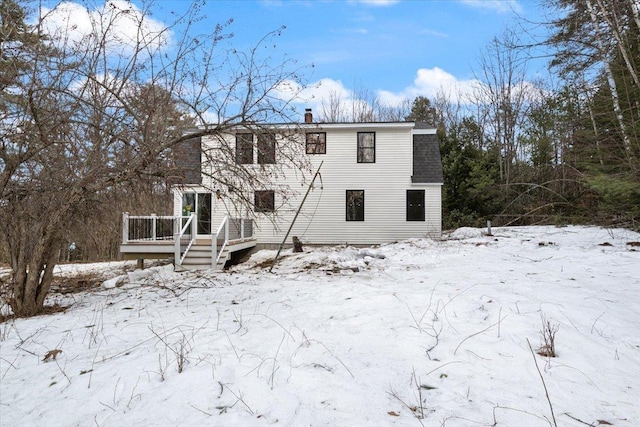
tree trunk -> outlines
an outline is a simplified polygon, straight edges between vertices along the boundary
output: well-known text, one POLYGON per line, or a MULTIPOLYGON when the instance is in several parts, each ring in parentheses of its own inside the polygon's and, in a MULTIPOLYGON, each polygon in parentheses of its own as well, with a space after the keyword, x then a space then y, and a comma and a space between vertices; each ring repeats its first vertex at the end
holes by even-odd
MULTIPOLYGON (((624 42, 623 35, 618 22, 614 22, 610 17, 606 7, 602 2, 602 0, 596 0, 601 10, 601 14, 613 34, 625 64, 637 88, 640 88, 640 79, 631 61, 627 51, 627 47, 624 42)), ((594 12, 592 9, 592 5, 588 3, 591 15, 593 20, 594 12)), ((615 14, 616 10, 611 10, 611 14, 615 14)))
MULTIPOLYGON (((19 256, 12 260, 13 278, 13 294, 9 301, 14 314, 19 317, 26 317, 38 314, 43 311, 45 299, 53 280, 53 273, 57 260, 56 243, 58 242, 56 224, 49 224, 36 241, 32 251, 27 247, 29 239, 25 238, 20 239, 18 252, 19 256), (31 256, 26 258, 29 251, 31 256)), ((24 235, 34 230, 22 230, 24 235)))
POLYGON ((637 0, 628 0, 631 4, 631 8, 634 20, 637 28, 640 30, 640 5, 637 0))
POLYGON ((595 32, 597 47, 602 58, 605 72, 609 86, 611 94, 613 109, 619 125, 622 136, 624 149, 630 166, 633 168, 633 160, 632 145, 628 135, 621 107, 620 105, 616 82, 609 62, 602 42, 602 35, 599 30, 599 24, 597 15, 590 0, 586 0, 587 7, 595 32))

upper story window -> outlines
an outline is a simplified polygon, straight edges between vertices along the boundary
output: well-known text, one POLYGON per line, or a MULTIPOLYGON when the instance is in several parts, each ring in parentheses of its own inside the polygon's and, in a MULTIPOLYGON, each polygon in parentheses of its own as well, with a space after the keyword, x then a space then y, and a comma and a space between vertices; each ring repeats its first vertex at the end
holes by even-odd
POLYGON ((253 134, 249 133, 237 133, 236 136, 236 164, 253 164, 253 134))
POLYGON ((346 221, 364 221, 364 190, 346 190, 346 221))
POLYGON ((275 209, 275 192, 272 190, 264 190, 260 191, 254 191, 254 198, 255 212, 273 212, 275 209))
POLYGON ((257 146, 258 150, 258 154, 257 158, 258 164, 275 164, 275 160, 276 142, 275 134, 263 133, 258 136, 258 141, 257 146))
POLYGON ((375 163, 375 132, 357 132, 357 163, 375 163))
POLYGON ((326 132, 312 132, 310 133, 306 133, 306 154, 326 154, 326 132))

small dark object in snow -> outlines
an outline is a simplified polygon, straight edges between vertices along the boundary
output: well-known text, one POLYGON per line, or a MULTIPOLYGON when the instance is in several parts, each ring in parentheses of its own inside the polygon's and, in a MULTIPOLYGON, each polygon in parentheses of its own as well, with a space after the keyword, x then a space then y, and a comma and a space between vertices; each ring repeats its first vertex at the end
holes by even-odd
POLYGON ((421 389, 430 390, 436 389, 436 387, 428 385, 423 384, 421 385, 420 386, 421 389))
POLYGON ((628 247, 629 246, 636 247, 640 247, 640 242, 634 241, 630 242, 627 242, 628 247))
POLYGON ((44 362, 48 362, 50 360, 56 360, 58 354, 62 353, 62 350, 56 349, 52 350, 51 350, 46 353, 42 361, 44 362))
POLYGON ((302 243, 297 236, 293 236, 292 238, 293 244, 293 252, 297 253, 302 252, 303 252, 303 247, 302 243))
POLYGON ((613 424, 605 420, 597 420, 598 424, 603 425, 613 425, 613 424))
POLYGON ((556 244, 553 242, 539 242, 538 245, 541 246, 552 246, 556 244))
POLYGON ((599 244, 599 246, 606 246, 608 247, 613 246, 611 243, 607 242, 602 242, 604 243, 599 244))
POLYGON ((556 357, 556 355, 555 351, 551 345, 545 344, 540 347, 536 352, 537 354, 542 356, 545 357, 556 357))
POLYGON ((390 411, 389 410, 388 415, 396 417, 400 416, 399 415, 399 414, 393 411, 390 411))

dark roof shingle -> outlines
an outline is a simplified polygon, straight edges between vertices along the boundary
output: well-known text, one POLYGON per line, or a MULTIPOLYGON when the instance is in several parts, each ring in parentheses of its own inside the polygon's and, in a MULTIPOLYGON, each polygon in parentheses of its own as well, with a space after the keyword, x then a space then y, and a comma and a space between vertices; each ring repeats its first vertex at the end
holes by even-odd
POLYGON ((443 176, 441 158, 439 148, 438 138, 436 134, 413 134, 413 174, 411 178, 412 183, 443 183, 443 176))

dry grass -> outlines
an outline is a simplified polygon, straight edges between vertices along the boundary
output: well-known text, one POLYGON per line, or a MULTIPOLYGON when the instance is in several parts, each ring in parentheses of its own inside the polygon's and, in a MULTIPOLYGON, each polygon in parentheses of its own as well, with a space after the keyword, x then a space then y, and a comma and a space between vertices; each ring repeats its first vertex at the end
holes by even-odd
MULTIPOLYGON (((38 316, 43 315, 49 315, 64 312, 70 307, 68 306, 64 306, 56 303, 51 305, 45 305, 42 312, 37 314, 38 316)), ((28 316, 17 316, 12 313, 8 314, 1 313, 0 316, 0 324, 16 318, 25 317, 30 317, 28 316)))
POLYGON ((49 292, 56 293, 64 295, 94 290, 99 287, 105 279, 100 274, 84 273, 74 276, 56 277, 55 276, 49 292))
MULTIPOLYGON (((270 258, 256 264, 255 265, 256 268, 265 269, 271 268, 273 264, 274 258, 270 258)), ((281 254, 278 259, 280 261, 286 258, 287 258, 291 256, 288 254, 281 254)))

